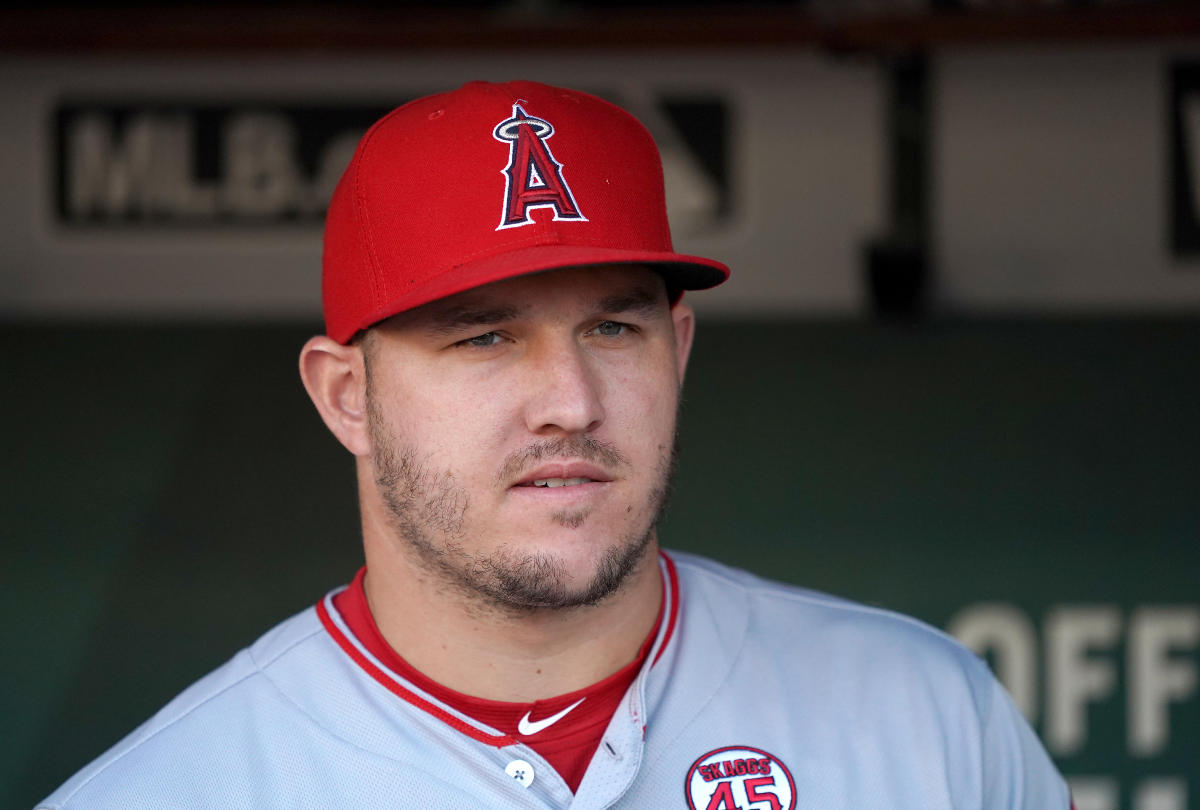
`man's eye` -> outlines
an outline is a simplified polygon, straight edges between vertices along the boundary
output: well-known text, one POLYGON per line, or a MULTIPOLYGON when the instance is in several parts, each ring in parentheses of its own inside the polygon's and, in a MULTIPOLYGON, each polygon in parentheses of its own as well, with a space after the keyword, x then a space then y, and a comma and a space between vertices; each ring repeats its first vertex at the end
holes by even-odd
POLYGON ((461 341, 460 345, 472 347, 489 347, 497 344, 501 338, 496 332, 489 332, 461 341))
POLYGON ((612 321, 606 321, 599 324, 595 329, 596 333, 602 336, 620 336, 629 327, 625 324, 612 321))

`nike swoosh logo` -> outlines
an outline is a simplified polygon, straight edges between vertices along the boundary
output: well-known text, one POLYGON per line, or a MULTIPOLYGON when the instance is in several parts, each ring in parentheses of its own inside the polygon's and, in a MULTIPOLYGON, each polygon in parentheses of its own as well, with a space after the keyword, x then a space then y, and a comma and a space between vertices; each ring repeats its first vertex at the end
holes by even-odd
POLYGON ((518 730, 521 735, 527 736, 536 734, 545 729, 553 725, 586 700, 586 696, 555 714, 538 721, 530 721, 530 712, 528 712, 518 721, 518 730))

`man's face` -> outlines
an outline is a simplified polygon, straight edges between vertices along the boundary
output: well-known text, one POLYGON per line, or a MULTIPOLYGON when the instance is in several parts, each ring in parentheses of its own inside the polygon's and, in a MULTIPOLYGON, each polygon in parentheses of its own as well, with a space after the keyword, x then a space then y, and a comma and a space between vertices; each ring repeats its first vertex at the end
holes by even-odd
POLYGON ((521 610, 593 604, 614 591, 655 546, 654 528, 669 489, 680 382, 690 330, 690 312, 683 304, 670 308, 662 279, 641 266, 556 270, 491 284, 407 312, 376 327, 364 346, 368 371, 367 401, 375 485, 401 552, 472 599, 496 607, 521 610))

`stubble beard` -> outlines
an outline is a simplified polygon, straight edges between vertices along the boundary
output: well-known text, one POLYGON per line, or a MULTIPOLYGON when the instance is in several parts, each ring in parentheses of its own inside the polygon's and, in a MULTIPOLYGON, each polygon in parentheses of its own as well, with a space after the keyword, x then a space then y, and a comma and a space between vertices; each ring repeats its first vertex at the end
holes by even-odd
MULTIPOLYGON (((520 553, 506 546, 489 553, 474 552, 467 528, 470 494, 456 482, 452 471, 435 471, 427 458, 420 458, 413 447, 401 447, 374 406, 368 390, 367 413, 372 442, 375 483, 387 509, 389 524, 421 567, 466 598, 469 604, 512 614, 594 606, 618 591, 643 561, 655 538, 656 528, 669 498, 677 454, 674 437, 662 451, 645 509, 646 523, 615 539, 603 551, 592 578, 581 587, 568 588, 569 576, 563 561, 548 552, 520 553)), ((623 455, 613 446, 585 435, 538 442, 509 457, 497 477, 501 479, 512 469, 539 458, 568 456, 615 466, 625 463, 623 455)), ((554 512, 550 519, 562 527, 577 528, 589 518, 588 510, 554 512)))

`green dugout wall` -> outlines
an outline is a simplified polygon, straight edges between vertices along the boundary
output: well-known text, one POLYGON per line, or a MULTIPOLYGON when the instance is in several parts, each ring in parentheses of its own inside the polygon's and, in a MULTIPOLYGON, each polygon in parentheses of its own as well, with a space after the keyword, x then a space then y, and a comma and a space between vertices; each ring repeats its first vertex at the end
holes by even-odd
MULTIPOLYGON (((763 574, 913 614, 972 641, 1005 680, 1076 789, 1078 808, 1200 809, 1200 501, 1196 496, 1200 450, 1200 319, 937 321, 905 329, 847 321, 703 322, 686 386, 678 483, 662 532, 666 546, 700 552, 763 574)), ((2 678, 0 693, 0 807, 27 807, 187 685, 265 629, 350 578, 360 563, 351 460, 322 427, 297 380, 295 358, 309 328, 222 326, 177 328, 8 326, 0 335, 6 371, 0 511, 4 518, 2 678)))

